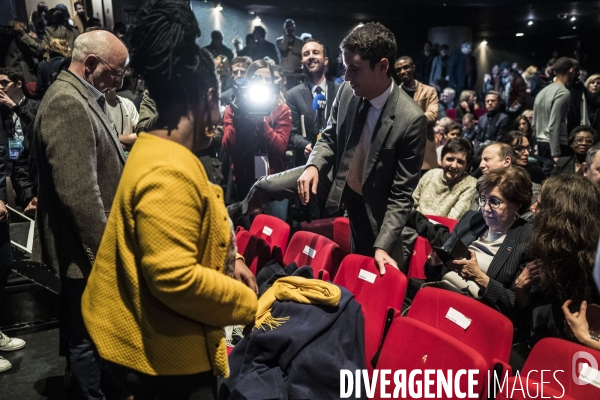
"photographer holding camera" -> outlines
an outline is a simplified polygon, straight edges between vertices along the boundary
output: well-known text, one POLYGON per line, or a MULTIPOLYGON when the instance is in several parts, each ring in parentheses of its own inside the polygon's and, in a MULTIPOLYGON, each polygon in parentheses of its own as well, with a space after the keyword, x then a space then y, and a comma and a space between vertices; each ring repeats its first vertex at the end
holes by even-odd
MULTIPOLYGON (((288 106, 280 102, 279 97, 280 88, 273 84, 275 77, 273 67, 263 60, 257 60, 250 65, 247 72, 247 80, 238 79, 234 85, 235 98, 231 104, 226 108, 223 119, 223 145, 230 157, 234 184, 234 196, 236 201, 243 200, 256 180, 262 176, 285 171, 285 154, 291 131, 291 113, 288 106)), ((279 202, 275 202, 265 209, 266 213, 286 221, 287 214, 287 199, 279 202)))

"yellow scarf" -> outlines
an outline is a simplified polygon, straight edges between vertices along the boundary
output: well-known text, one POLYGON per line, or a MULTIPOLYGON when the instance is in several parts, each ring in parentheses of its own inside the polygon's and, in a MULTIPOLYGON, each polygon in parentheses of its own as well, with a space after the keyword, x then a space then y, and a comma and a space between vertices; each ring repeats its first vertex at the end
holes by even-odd
POLYGON ((316 279, 308 279, 301 277, 293 276, 289 276, 278 279, 261 297, 258 301, 258 306, 254 329, 259 328, 264 330, 267 326, 272 330, 278 327, 290 318, 289 317, 277 318, 272 317, 271 310, 273 304, 275 300, 284 301, 292 301, 304 304, 312 304, 330 306, 337 306, 341 297, 341 291, 339 287, 331 283, 316 279))

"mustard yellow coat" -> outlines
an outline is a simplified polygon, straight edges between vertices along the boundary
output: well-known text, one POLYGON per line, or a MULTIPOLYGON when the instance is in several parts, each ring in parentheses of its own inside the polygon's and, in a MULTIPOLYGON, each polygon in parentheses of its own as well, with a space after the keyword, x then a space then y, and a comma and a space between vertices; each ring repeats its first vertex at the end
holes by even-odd
POLYGON ((231 237, 231 231, 221 189, 209 182, 200 161, 185 146, 147 134, 140 134, 124 168, 100 247, 82 299, 83 318, 90 335, 102 358, 149 375, 174 375, 193 374, 212 370, 217 375, 225 376, 229 374, 223 327, 236 324, 248 324, 254 320, 257 307, 256 295, 246 286, 223 273, 231 237))

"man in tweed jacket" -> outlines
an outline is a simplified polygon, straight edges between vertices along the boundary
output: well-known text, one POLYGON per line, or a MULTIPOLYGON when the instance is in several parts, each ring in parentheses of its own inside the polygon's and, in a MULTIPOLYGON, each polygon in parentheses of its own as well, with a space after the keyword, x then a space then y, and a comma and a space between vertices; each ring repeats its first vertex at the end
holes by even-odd
MULTIPOLYGON (((106 31, 93 31, 79 36, 75 42, 71 67, 60 74, 45 95, 34 123, 34 146, 38 162, 39 178, 37 221, 39 240, 34 243, 34 253, 51 269, 60 275, 62 286, 61 295, 68 310, 61 310, 61 316, 70 315, 68 335, 71 364, 72 388, 79 398, 103 398, 100 386, 100 368, 81 316, 81 298, 100 243, 125 160, 123 151, 114 128, 103 111, 104 93, 114 87, 121 88, 122 77, 129 60, 128 51, 118 38, 106 31)), ((61 320, 61 342, 65 339, 66 325, 61 320)))

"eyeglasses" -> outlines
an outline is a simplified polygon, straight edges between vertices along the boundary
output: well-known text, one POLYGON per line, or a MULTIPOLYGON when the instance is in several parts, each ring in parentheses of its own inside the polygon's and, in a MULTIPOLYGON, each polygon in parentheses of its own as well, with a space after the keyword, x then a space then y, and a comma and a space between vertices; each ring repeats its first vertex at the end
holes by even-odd
POLYGON ((494 210, 498 209, 499 208, 501 204, 505 203, 505 202, 497 198, 493 198, 487 199, 483 196, 482 196, 477 199, 477 202, 480 208, 484 210, 486 203, 489 204, 490 208, 494 210))
POLYGON ((96 55, 96 57, 98 60, 109 68, 110 68, 111 72, 111 76, 115 79, 122 79, 123 76, 125 72, 125 70, 124 70, 121 72, 119 72, 111 66, 105 61, 103 59, 96 55))
POLYGON ((516 146, 512 148, 514 149, 513 150, 518 153, 523 153, 521 152, 527 151, 531 153, 532 151, 532 147, 530 146, 516 146))
POLYGON ((594 142, 593 138, 589 138, 577 137, 574 141, 578 144, 594 144, 594 142))

